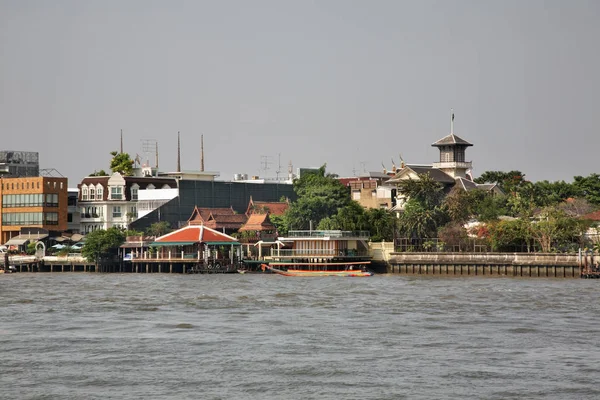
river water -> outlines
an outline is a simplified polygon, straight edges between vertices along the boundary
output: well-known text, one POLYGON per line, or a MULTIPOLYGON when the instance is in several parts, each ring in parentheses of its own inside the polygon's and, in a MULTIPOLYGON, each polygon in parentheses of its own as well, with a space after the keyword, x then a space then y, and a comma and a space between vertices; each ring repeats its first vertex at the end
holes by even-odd
POLYGON ((0 275, 0 399, 466 399, 600 399, 600 353, 599 282, 594 280, 491 278, 434 278, 379 275, 368 278, 289 278, 264 274, 206 275, 58 273, 0 275))

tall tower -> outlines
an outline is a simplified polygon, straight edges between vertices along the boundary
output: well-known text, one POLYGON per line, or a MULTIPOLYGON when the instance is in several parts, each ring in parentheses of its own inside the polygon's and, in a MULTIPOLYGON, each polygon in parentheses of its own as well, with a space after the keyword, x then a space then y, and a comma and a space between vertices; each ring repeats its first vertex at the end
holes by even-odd
POLYGON ((461 177, 466 179, 467 171, 472 168, 472 161, 466 161, 465 154, 466 148, 473 145, 454 134, 454 114, 452 110, 451 115, 451 134, 433 143, 431 146, 438 147, 440 154, 439 162, 433 163, 433 167, 441 170, 451 176, 455 178, 461 177))

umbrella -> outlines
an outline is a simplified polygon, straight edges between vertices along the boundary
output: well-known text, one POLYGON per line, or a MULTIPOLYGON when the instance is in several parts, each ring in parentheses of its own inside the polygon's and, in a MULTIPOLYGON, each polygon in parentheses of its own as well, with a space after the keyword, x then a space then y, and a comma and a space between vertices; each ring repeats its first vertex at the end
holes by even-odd
POLYGON ((56 244, 50 247, 57 249, 61 249, 65 247, 64 245, 60 244, 56 244))

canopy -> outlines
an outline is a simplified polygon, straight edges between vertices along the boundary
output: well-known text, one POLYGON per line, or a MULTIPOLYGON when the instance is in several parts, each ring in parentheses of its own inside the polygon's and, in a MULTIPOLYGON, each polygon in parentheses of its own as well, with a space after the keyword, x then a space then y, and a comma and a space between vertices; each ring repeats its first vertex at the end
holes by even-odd
POLYGON ((22 245, 30 240, 31 239, 26 238, 22 238, 18 236, 16 236, 12 238, 3 245, 7 246, 11 245, 13 246, 17 246, 22 245))

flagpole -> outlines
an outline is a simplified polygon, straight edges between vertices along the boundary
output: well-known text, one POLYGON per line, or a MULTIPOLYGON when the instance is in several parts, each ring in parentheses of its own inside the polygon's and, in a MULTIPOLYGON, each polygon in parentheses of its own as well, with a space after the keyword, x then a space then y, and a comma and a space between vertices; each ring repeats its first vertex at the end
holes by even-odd
POLYGON ((451 133, 453 136, 453 131, 454 117, 454 113, 452 108, 451 111, 451 133))

